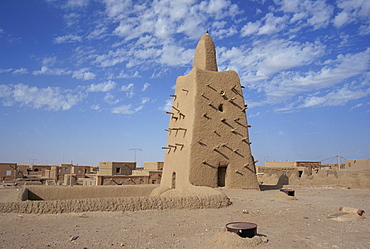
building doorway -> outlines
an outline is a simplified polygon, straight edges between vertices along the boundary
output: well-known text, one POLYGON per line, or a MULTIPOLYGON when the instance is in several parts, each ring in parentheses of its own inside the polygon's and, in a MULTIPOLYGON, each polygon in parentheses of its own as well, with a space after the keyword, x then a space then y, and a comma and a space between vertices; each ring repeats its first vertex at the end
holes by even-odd
POLYGON ((218 187, 223 187, 225 186, 226 178, 226 174, 227 166, 221 166, 223 167, 218 167, 218 187))

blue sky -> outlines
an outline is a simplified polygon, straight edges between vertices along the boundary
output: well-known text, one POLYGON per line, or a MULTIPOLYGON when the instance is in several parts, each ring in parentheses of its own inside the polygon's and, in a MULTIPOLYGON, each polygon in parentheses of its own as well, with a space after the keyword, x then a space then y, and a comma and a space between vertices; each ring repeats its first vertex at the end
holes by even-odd
MULTIPOLYGON (((145 161, 164 161, 164 151, 160 148, 166 145, 169 116, 164 113, 169 107, 177 76, 188 74, 191 69, 194 50, 200 37, 208 30, 215 43, 219 70, 236 70, 245 88, 244 95, 249 108, 247 112, 253 153, 260 166, 266 160, 323 160, 339 154, 348 159, 370 157, 370 1, 366 0, 273 0, 260 1, 234 0, 161 0, 151 1, 137 0, 1 0, 0 5, 0 162, 52 164, 69 163, 84 165, 97 165, 101 161, 133 161, 136 147, 136 156, 139 166, 145 161)), ((335 164, 335 160, 322 162, 335 164)))

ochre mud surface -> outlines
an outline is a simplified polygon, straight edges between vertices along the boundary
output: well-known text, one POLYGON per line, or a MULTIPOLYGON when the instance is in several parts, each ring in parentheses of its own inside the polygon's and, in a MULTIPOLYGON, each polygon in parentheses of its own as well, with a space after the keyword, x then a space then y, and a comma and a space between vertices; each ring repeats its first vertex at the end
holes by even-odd
MULTIPOLYGON (((256 248, 370 248, 370 223, 367 217, 370 205, 370 191, 366 189, 348 189, 321 187, 287 186, 295 190, 296 200, 286 200, 276 197, 280 190, 274 189, 264 191, 224 189, 220 190, 227 195, 233 203, 229 207, 217 209, 179 209, 161 210, 101 212, 66 213, 52 214, 34 214, 0 213, 0 248, 120 248, 245 248, 245 245, 256 248), (235 221, 243 221, 252 222, 258 225, 257 231, 260 236, 252 241, 247 241, 224 232, 225 224, 235 221), (357 221, 349 221, 343 222, 327 219, 327 215, 338 211, 341 206, 365 209, 364 219, 357 221)), ((0 201, 11 200, 13 195, 17 195, 16 189, 0 189, 0 201)))

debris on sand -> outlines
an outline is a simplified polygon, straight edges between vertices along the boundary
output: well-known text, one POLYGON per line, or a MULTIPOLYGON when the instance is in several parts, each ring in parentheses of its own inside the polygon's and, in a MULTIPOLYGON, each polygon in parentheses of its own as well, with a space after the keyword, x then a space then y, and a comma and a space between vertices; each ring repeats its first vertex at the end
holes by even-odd
POLYGON ((339 208, 339 212, 328 215, 327 219, 328 218, 329 219, 341 221, 354 220, 360 220, 366 218, 362 215, 366 212, 365 211, 360 209, 348 207, 343 207, 339 208))

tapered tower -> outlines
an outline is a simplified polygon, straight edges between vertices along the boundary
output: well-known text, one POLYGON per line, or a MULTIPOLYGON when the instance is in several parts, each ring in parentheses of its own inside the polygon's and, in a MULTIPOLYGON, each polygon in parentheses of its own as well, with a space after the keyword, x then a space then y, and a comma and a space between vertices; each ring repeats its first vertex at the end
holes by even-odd
POLYGON ((166 150, 161 185, 162 190, 186 188, 188 185, 199 186, 235 188, 254 189, 259 189, 259 185, 257 180, 254 160, 251 151, 248 130, 249 126, 246 119, 246 107, 238 74, 233 70, 218 72, 214 43, 208 33, 202 36, 195 50, 193 67, 189 75, 177 77, 176 88, 173 98, 172 110, 166 113, 170 116, 167 145, 162 148, 166 150))

